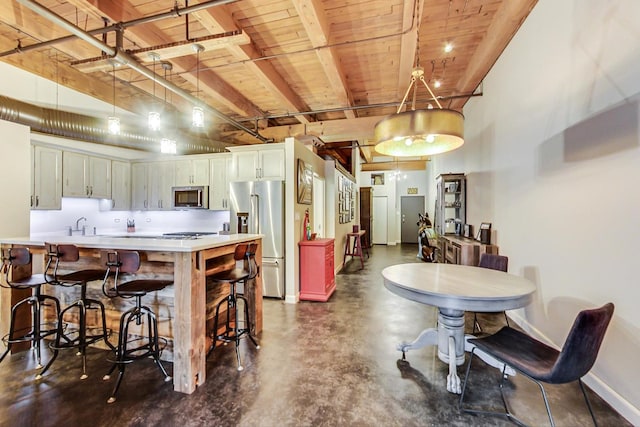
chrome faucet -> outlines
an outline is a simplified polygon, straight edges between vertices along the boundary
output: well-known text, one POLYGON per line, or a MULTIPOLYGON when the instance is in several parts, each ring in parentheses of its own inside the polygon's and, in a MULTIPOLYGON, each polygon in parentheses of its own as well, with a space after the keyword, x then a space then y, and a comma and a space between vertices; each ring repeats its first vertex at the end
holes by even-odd
POLYGON ((76 222, 76 226, 75 231, 79 231, 80 230, 79 226, 79 222, 83 220, 84 220, 86 223, 87 219, 86 217, 82 217, 78 218, 76 222))

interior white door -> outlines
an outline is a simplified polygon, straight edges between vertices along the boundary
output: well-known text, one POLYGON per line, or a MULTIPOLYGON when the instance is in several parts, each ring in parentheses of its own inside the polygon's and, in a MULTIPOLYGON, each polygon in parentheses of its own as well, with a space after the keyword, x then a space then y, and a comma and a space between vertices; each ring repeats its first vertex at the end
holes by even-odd
POLYGON ((388 244, 388 200, 387 196, 373 196, 373 210, 372 214, 373 218, 372 223, 372 244, 388 244))
POLYGON ((316 233, 318 238, 325 237, 325 180, 313 174, 313 189, 312 193, 313 205, 313 232, 316 233))

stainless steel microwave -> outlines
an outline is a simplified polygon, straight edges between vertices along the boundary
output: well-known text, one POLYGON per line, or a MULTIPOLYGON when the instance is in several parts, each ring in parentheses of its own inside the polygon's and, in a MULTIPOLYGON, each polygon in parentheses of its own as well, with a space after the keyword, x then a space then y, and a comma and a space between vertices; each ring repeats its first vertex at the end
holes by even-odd
POLYGON ((207 186, 182 186, 180 187, 172 187, 172 193, 173 209, 208 209, 209 190, 207 186))

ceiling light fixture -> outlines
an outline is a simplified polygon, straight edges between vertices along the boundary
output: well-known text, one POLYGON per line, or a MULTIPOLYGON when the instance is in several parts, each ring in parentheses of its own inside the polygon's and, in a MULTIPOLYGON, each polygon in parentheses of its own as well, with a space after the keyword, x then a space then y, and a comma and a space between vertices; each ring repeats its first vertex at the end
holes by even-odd
MULTIPOLYGON (((149 130, 154 131, 159 131, 161 126, 161 118, 160 113, 153 108, 148 114, 148 126, 149 130)), ((159 58, 159 54, 153 52, 148 55, 153 59, 153 72, 154 76, 153 81, 153 99, 152 103, 155 107, 156 103, 155 87, 156 79, 156 62, 159 58)))
POLYGON ((177 150, 177 145, 176 141, 169 138, 162 138, 161 141, 161 153, 172 154, 176 154, 177 150))
POLYGON ((376 124, 374 131, 376 143, 375 150, 380 154, 397 157, 414 157, 434 155, 450 151, 460 147, 464 144, 464 136, 463 132, 464 116, 458 111, 443 108, 424 78, 424 70, 419 64, 419 39, 416 51, 416 65, 412 71, 410 84, 395 114, 389 115, 376 124), (427 89, 438 108, 415 110, 417 87, 416 81, 421 82, 427 89), (412 86, 414 90, 413 93, 412 110, 401 112, 412 86))
MULTIPOLYGON (((202 107, 198 106, 194 106, 192 112, 192 126, 196 128, 204 128, 204 111, 202 107)), ((199 60, 200 52, 204 50, 203 46, 198 44, 194 44, 192 48, 196 51, 197 57, 197 62, 196 75, 197 79, 196 96, 199 101, 199 73, 200 65, 199 60)))
POLYGON ((120 132, 120 120, 115 114, 115 79, 116 81, 115 74, 115 64, 112 65, 113 85, 113 115, 108 117, 108 122, 107 124, 108 132, 113 135, 118 135, 120 132))

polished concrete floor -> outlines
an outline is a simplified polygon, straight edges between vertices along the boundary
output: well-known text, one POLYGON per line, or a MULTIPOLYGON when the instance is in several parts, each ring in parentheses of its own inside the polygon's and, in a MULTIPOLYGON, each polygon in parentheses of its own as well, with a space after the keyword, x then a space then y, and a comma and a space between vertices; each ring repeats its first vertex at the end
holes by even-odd
MULTIPOLYGON (((35 382, 34 356, 30 351, 8 357, 0 366, 0 426, 375 426, 489 426, 514 425, 504 418, 463 414, 458 412, 458 396, 446 392, 447 365, 438 360, 432 348, 409 351, 405 362, 395 348, 397 343, 415 338, 422 329, 436 323, 436 309, 402 299, 384 288, 380 273, 385 266, 403 262, 416 262, 416 245, 390 247, 376 246, 361 271, 358 260, 351 261, 337 277, 337 290, 328 303, 302 302, 294 306, 277 300, 265 300, 264 330, 260 337, 261 349, 257 350, 244 339, 241 346, 246 370, 237 372, 233 346, 218 347, 209 358, 206 383, 191 395, 175 394, 149 359, 129 366, 116 403, 105 403, 113 383, 100 380, 109 366, 106 352, 92 348, 89 355, 90 378, 80 381, 80 360, 70 352, 63 352, 44 379, 35 382)), ((591 421, 577 384, 547 387, 557 426, 590 426, 591 421)), ((531 426, 549 425, 537 386, 521 376, 509 380, 506 389, 513 411, 531 426)), ((501 405, 497 385, 499 372, 474 359, 473 382, 470 387, 472 401, 498 409, 501 405)), ((597 396, 590 394, 600 426, 623 426, 629 424, 597 396)), ((483 325, 488 332, 502 326, 503 316, 484 316, 483 325)))

